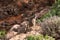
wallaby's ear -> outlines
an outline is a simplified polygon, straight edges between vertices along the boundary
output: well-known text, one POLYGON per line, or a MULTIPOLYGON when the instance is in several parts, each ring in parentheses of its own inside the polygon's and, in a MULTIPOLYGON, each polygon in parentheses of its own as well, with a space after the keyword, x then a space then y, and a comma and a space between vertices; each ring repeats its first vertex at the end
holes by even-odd
POLYGON ((19 7, 23 5, 22 3, 28 4, 27 3, 30 1, 28 0, 17 0, 16 2, 19 7))
POLYGON ((25 3, 28 3, 30 1, 28 0, 24 0, 25 3))

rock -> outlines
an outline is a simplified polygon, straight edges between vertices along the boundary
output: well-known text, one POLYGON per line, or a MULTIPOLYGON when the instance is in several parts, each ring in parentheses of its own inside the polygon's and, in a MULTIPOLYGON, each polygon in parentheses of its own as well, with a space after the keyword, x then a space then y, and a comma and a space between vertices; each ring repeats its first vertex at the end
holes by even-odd
POLYGON ((13 26, 6 35, 6 38, 9 39, 13 37, 18 34, 18 30, 17 32, 18 28, 20 28, 20 25, 17 24, 13 26))
POLYGON ((11 27, 11 28, 6 35, 6 38, 9 39, 13 37, 18 34, 23 33, 28 33, 26 32, 31 31, 29 26, 27 26, 27 23, 26 25, 24 21, 21 25, 17 24, 13 25, 13 27, 11 27))
POLYGON ((26 34, 22 34, 24 33, 17 35, 14 37, 8 40, 24 40, 24 39, 26 36, 26 34))

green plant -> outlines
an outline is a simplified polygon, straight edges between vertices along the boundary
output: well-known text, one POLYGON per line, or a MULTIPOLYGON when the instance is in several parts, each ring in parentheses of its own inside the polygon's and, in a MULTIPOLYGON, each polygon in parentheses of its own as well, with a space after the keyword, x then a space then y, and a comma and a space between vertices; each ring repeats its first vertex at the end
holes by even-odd
POLYGON ((44 15, 39 19, 37 19, 37 22, 41 21, 41 22, 46 18, 48 18, 52 16, 60 16, 60 0, 55 1, 55 4, 53 4, 52 8, 51 6, 51 10, 50 10, 44 15))
POLYGON ((55 39, 47 35, 46 36, 40 35, 32 35, 30 36, 29 36, 25 39, 28 40, 55 40, 55 39))
POLYGON ((5 30, 0 30, 0 38, 5 36, 6 32, 5 30))

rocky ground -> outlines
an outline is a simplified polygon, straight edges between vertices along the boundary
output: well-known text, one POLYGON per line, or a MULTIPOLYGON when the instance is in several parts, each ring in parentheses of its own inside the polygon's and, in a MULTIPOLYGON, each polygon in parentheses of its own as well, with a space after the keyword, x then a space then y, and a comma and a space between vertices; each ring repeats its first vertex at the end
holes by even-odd
MULTIPOLYGON (((9 40, 24 40, 26 37, 30 35, 39 35, 40 32, 42 32, 42 30, 41 31, 39 26, 35 26, 34 28, 31 28, 32 30, 29 31, 29 32, 26 32, 26 33, 19 33, 14 31, 9 31, 6 36, 8 40, 9 39, 9 40), (36 28, 37 27, 37 28, 36 28)), ((23 29, 19 31, 23 31, 23 29)), ((13 28, 14 29, 14 28, 13 28)), ((25 31, 25 30, 24 30, 25 31)))
POLYGON ((29 35, 39 35, 40 34, 46 35, 46 34, 50 36, 51 36, 57 39, 56 40, 60 40, 60 17, 57 16, 55 16, 43 20, 43 22, 39 23, 39 25, 36 25, 29 28, 25 27, 22 28, 22 27, 20 27, 20 25, 17 24, 15 25, 10 29, 10 31, 6 34, 6 38, 10 40, 27 40, 25 39, 27 36, 29 36, 29 35), (32 29, 30 30, 30 29, 32 29), (48 19, 48 20, 47 19, 48 19), (20 29, 21 28, 21 29, 20 29), (26 29, 25 28, 26 28, 26 29), (22 32, 21 32, 22 31, 22 32))

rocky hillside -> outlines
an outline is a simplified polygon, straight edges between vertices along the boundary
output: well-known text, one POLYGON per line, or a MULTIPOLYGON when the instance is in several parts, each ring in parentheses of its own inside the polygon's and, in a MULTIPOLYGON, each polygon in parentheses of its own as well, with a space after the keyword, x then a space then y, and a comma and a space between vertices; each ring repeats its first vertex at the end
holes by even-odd
MULTIPOLYGON (((13 31, 13 30, 17 32, 17 34, 23 33, 27 33, 28 35, 27 31, 28 33, 30 31, 31 33, 31 29, 32 31, 34 27, 35 28, 34 26, 38 24, 36 24, 36 19, 37 19, 46 14, 51 8, 51 7, 55 2, 55 0, 0 0, 0 30, 5 30, 7 35, 11 32, 12 33, 13 31), (17 25, 16 24, 20 26, 15 26, 13 25, 17 25), (16 29, 16 27, 17 27, 17 28, 16 29), (22 31, 22 29, 23 29, 23 30, 22 31)), ((6 40, 9 39, 8 37, 6 40)), ((34 30, 35 32, 35 29, 34 30)), ((14 34, 12 34, 12 35, 13 35, 14 34)))

